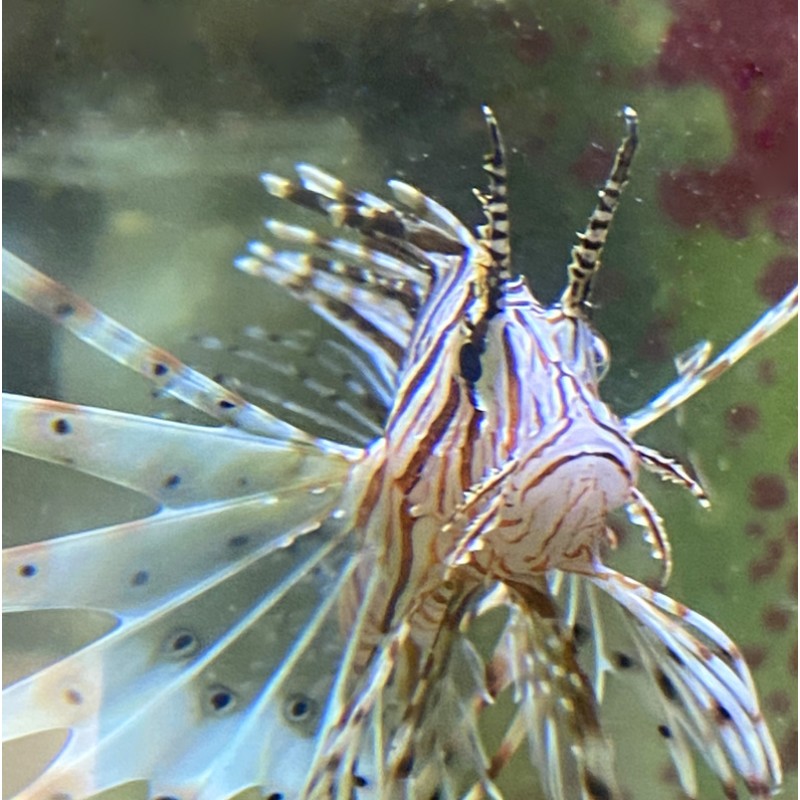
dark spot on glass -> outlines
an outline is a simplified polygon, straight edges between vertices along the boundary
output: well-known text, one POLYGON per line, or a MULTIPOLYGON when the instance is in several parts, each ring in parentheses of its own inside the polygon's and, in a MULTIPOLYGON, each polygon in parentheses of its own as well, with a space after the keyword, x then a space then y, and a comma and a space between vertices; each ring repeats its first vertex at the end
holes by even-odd
POLYGON ((61 435, 65 435, 70 433, 72 429, 70 424, 67 419, 62 418, 54 419, 51 425, 52 429, 56 434, 61 435))
POLYGON ((354 775, 354 782, 356 786, 362 788, 368 786, 368 780, 362 776, 358 775, 354 775))
POLYGON ((608 786, 599 778, 587 770, 585 774, 585 785, 589 796, 595 800, 612 800, 612 795, 608 786))
POLYGON ((283 794, 279 792, 273 792, 265 797, 265 800, 283 800, 283 794))
POLYGON ((248 478, 244 477, 240 477, 237 481, 237 487, 238 485, 241 489, 242 488, 246 487, 249 483, 249 482, 248 478))
POLYGON ((235 404, 231 401, 223 399, 218 402, 218 408, 225 410, 229 410, 235 408, 235 404))
POLYGON ((139 570, 132 576, 131 581, 131 585, 138 587, 147 584, 149 580, 149 572, 145 570, 139 570))
POLYGON ((22 577, 26 578, 35 576, 37 574, 38 570, 37 566, 31 563, 22 565, 18 569, 18 574, 22 577))
POLYGON ((677 701, 679 697, 678 693, 672 681, 662 670, 658 670, 656 676, 659 687, 666 698, 671 701, 677 701))
POLYGON ((152 369, 154 376, 159 377, 166 375, 170 371, 167 365, 161 362, 157 362, 152 365, 152 369))
POLYGON ((626 654, 621 652, 616 652, 615 657, 617 666, 621 669, 628 669, 634 667, 636 664, 635 660, 630 656, 626 654))
POLYGON ((75 307, 68 303, 61 303, 56 306, 55 311, 56 316, 59 320, 63 320, 71 316, 75 311, 75 307))
POLYGON ((232 548, 239 548, 244 546, 249 543, 250 539, 249 535, 242 534, 230 537, 228 541, 228 545, 232 548))
POLYGON ((180 476, 176 474, 172 474, 165 479, 163 484, 164 488, 168 489, 172 489, 178 486, 181 482, 180 476))
POLYGON ((658 731, 661 736, 665 738, 671 738, 672 734, 670 728, 666 725, 662 724, 658 726, 658 731))

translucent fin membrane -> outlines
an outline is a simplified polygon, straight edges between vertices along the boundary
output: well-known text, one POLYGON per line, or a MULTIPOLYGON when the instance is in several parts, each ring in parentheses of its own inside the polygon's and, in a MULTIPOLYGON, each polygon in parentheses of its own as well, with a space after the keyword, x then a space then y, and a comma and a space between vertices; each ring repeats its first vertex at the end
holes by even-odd
POLYGON ((313 738, 342 649, 335 608, 352 570, 348 540, 334 529, 300 539, 291 547, 265 547, 207 581, 194 583, 189 591, 176 595, 139 617, 125 621, 106 637, 10 689, 6 704, 7 719, 18 719, 24 707, 27 731, 33 725, 71 725, 72 735, 58 762, 20 797, 42 797, 48 792, 67 792, 81 797, 147 775, 153 796, 225 797, 255 784, 296 797, 308 768, 313 738), (31 719, 29 711, 44 693, 52 700, 31 719), (69 702, 53 702, 62 694, 69 702))
MULTIPOLYGON (((767 311, 752 326, 707 364, 699 368, 687 370, 674 382, 641 409, 625 418, 623 422, 629 435, 634 435, 683 403, 710 383, 722 375, 750 351, 797 317, 798 311, 798 288, 796 287, 778 303, 767 311)), ((706 357, 704 352, 702 364, 706 357)))
POLYGON ((161 390, 225 423, 261 435, 308 444, 315 443, 313 438, 256 407, 187 366, 165 351, 152 345, 98 310, 67 288, 47 277, 17 257, 3 250, 3 289, 7 293, 56 322, 76 336, 120 363, 136 371, 161 390))
POLYGON ((5 394, 3 401, 4 447, 9 450, 81 471, 146 494, 167 507, 178 507, 265 492, 279 492, 287 487, 308 490, 342 480, 348 467, 346 462, 294 444, 253 437, 234 429, 201 427, 100 409, 5 394))
MULTIPOLYGON (((718 627, 697 613, 625 576, 598 565, 596 577, 591 578, 592 582, 610 595, 633 616, 637 624, 633 629, 639 651, 648 667, 671 725, 667 729, 670 734, 676 725, 679 732, 674 755, 683 756, 685 736, 692 742, 724 784, 730 797, 735 791, 735 777, 741 775, 752 797, 769 797, 781 780, 780 760, 758 705, 752 678, 742 657, 735 645, 718 627)), ((686 767, 678 760, 678 773, 688 775, 686 767)))
POLYGON ((215 336, 195 336, 192 342, 201 349, 193 359, 220 383, 246 398, 303 427, 311 433, 351 445, 365 446, 381 434, 394 391, 378 373, 374 366, 360 350, 337 340, 316 341, 311 331, 301 330, 278 334, 256 326, 248 326, 236 337, 228 343, 215 336))

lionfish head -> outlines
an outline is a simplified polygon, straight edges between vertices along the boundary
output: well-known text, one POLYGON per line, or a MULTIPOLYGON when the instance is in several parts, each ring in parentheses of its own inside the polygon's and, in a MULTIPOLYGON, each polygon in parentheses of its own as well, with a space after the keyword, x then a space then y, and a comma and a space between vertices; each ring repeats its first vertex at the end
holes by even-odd
MULTIPOLYGON (((487 193, 476 192, 486 218, 471 258, 474 303, 465 309, 464 337, 457 360, 467 399, 476 409, 484 431, 493 443, 482 443, 465 456, 480 468, 498 470, 507 477, 496 491, 502 507, 478 547, 487 549, 481 565, 488 570, 488 561, 498 562, 501 574, 512 573, 518 577, 554 568, 591 572, 600 544, 606 540, 606 514, 632 501, 640 459, 620 420, 600 398, 599 385, 609 366, 608 348, 589 320, 589 288, 599 267, 603 243, 625 181, 636 140, 636 116, 630 108, 625 110, 628 134, 618 152, 613 172, 600 193, 600 200, 587 228, 572 251, 568 283, 559 303, 545 308, 532 293, 524 279, 511 276, 506 193, 506 173, 501 139, 491 112, 485 109, 495 149, 485 158, 484 169, 490 174, 487 193)), ((481 485, 468 487, 475 494, 481 494, 481 485)))

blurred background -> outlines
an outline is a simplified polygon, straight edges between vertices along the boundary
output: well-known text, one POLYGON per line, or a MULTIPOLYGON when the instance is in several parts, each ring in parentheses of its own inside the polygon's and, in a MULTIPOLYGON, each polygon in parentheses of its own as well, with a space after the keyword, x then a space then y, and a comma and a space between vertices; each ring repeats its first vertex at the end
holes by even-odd
MULTIPOLYGON (((262 216, 302 219, 265 196, 257 177, 263 169, 287 175, 297 161, 311 162, 378 194, 385 179, 402 176, 473 223, 481 221, 470 188, 483 185, 481 159, 487 140, 479 105, 490 103, 501 124, 509 154, 513 264, 544 302, 558 297, 575 231, 583 228, 622 131, 617 110, 628 102, 641 116, 641 146, 597 284, 595 322, 611 346, 612 366, 603 394, 620 414, 633 412, 675 376, 672 358, 704 337, 723 346, 796 283, 797 137, 796 5, 786 0, 582 0, 420 2, 352 0, 45 1, 9 0, 4 4, 3 161, 4 245, 74 288, 131 328, 201 366, 219 368, 204 342, 233 342, 249 324, 267 332, 302 331, 310 350, 329 330, 277 289, 235 272, 230 263, 259 232, 262 216)), ((761 348, 722 380, 640 438, 690 463, 706 483, 714 508, 703 512, 677 489, 645 483, 673 538, 675 569, 669 593, 722 625, 748 656, 787 774, 785 797, 796 797, 797 711, 796 334, 791 330, 761 348)), ((6 390, 147 413, 161 411, 142 382, 56 332, 13 302, 4 300, 3 374, 6 390)), ((5 456, 5 543, 18 543, 140 513, 139 501, 98 487, 16 456, 5 456)), ((656 732, 644 724, 613 727, 624 783, 652 798, 681 796, 656 732)), ((34 628, 47 640, 48 630, 27 619, 18 648, 34 628)), ((711 780, 702 797, 722 797, 711 780)))

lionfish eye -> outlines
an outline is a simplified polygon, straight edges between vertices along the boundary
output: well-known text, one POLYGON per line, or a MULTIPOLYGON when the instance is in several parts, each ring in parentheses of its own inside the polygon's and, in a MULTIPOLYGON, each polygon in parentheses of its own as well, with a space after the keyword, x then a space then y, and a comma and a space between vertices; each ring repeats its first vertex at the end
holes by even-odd
POLYGON ((604 379, 610 367, 610 353, 608 345, 599 335, 595 334, 592 344, 593 356, 593 361, 598 382, 604 379))

